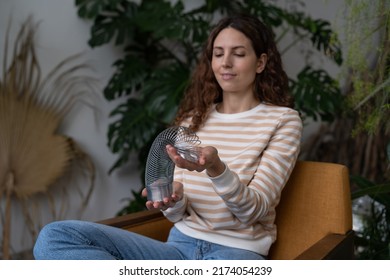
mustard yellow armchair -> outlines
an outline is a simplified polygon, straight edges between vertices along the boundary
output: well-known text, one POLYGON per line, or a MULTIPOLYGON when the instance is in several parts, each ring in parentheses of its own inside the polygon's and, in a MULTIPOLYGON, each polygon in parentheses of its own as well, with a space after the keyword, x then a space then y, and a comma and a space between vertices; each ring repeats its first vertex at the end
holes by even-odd
MULTIPOLYGON (((354 253, 352 222, 352 212, 348 169, 343 165, 331 163, 298 161, 288 182, 283 190, 281 200, 277 208, 276 222, 278 235, 277 240, 271 247, 269 258, 282 260, 297 259, 305 260, 316 259, 353 259, 354 253)), ((139 233, 161 241, 165 241, 173 224, 166 219, 160 211, 144 211, 100 221, 100 223, 139 233)))

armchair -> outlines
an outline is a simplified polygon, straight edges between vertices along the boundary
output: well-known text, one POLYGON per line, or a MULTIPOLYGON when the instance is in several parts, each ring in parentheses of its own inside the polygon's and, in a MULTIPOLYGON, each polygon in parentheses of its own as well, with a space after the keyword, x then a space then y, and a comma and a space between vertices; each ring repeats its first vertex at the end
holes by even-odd
MULTIPOLYGON (((339 164, 307 161, 298 161, 282 193, 281 201, 277 207, 276 223, 278 231, 278 236, 270 251, 269 258, 282 260, 295 259, 307 260, 314 259, 353 259, 354 252, 352 222, 352 212, 348 171, 347 167, 339 164)), ((117 227, 142 234, 158 240, 165 241, 173 224, 164 217, 161 212, 157 211, 144 211, 100 221, 100 223, 117 227)))

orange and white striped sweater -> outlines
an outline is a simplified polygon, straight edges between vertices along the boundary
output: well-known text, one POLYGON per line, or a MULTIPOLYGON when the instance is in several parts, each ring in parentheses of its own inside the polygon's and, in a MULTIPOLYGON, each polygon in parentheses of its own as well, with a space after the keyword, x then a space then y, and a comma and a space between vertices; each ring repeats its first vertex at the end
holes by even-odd
POLYGON ((302 129, 302 122, 297 111, 284 107, 261 104, 251 110, 235 114, 220 114, 214 108, 205 124, 197 133, 203 146, 214 146, 218 151, 219 156, 226 166, 224 173, 217 177, 211 178, 204 171, 200 173, 175 168, 175 180, 184 183, 184 198, 173 207, 163 212, 165 216, 174 223, 181 232, 192 237, 219 244, 253 251, 263 255, 268 255, 269 248, 276 238, 275 209, 280 199, 281 192, 296 162, 299 152, 302 129))

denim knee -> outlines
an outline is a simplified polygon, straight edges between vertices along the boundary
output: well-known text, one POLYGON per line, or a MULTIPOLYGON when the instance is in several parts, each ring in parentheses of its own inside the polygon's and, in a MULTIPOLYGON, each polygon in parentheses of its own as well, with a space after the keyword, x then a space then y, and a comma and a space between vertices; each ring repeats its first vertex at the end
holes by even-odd
POLYGON ((71 221, 57 221, 48 224, 43 227, 39 233, 33 249, 33 254, 35 259, 50 259, 53 254, 53 250, 56 250, 57 244, 66 239, 65 235, 67 234, 66 228, 68 228, 71 221))
POLYGON ((33 254, 35 259, 44 259, 45 254, 46 256, 46 250, 49 248, 45 245, 48 243, 48 238, 49 240, 51 235, 52 237, 52 230, 53 226, 52 224, 48 224, 43 227, 39 233, 36 241, 35 242, 33 250, 33 254))

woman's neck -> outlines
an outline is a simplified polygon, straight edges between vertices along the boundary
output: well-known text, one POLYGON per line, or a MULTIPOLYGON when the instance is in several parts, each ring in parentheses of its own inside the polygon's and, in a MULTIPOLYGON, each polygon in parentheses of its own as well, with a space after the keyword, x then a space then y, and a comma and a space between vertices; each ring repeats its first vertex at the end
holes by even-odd
POLYGON ((252 109, 261 103, 257 99, 253 98, 249 98, 243 99, 238 97, 238 98, 223 96, 223 101, 216 106, 216 110, 220 113, 228 114, 232 114, 244 112, 252 109))

